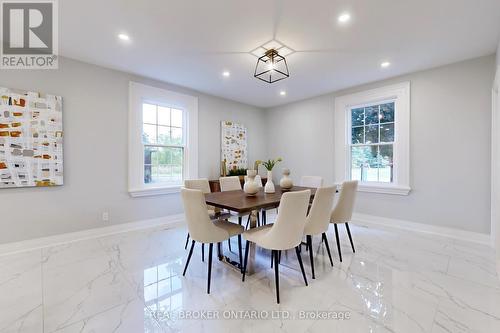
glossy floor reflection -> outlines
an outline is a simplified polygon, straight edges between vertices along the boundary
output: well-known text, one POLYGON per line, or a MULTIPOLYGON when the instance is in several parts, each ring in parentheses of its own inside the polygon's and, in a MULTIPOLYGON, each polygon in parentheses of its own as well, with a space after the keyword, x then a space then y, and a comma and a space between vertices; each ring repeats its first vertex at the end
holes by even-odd
MULTIPOLYGON (((127 233, 0 257, 0 332, 246 332, 492 332, 500 332, 500 284, 495 269, 493 249, 481 245, 399 230, 353 226, 352 230, 357 252, 353 255, 343 228, 341 237, 344 262, 339 264, 331 231, 330 246, 335 255, 333 269, 318 238, 314 240, 316 280, 311 280, 308 253, 303 256, 310 285, 305 288, 293 251, 283 254, 280 279, 281 305, 275 304, 274 273, 270 266, 249 277, 243 285, 239 273, 215 259, 213 265, 212 294, 206 295, 207 261, 201 262, 201 249, 197 244, 186 278, 181 275, 187 252, 183 249, 186 232, 184 228, 166 230, 156 229, 127 233), (327 315, 330 319, 321 319, 317 315, 327 315)), ((266 252, 260 256, 267 262, 266 252)), ((233 250, 238 249, 234 240, 233 250)))

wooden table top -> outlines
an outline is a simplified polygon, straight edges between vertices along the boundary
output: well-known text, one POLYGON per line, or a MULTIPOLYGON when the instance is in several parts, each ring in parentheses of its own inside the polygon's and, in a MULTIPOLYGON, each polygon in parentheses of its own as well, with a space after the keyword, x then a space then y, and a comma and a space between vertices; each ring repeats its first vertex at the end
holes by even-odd
POLYGON ((311 190, 311 198, 313 198, 317 188, 312 188, 295 186, 290 190, 282 190, 279 186, 275 186, 275 193, 265 193, 263 188, 254 196, 249 196, 241 190, 221 192, 217 192, 205 194, 206 203, 209 205, 230 210, 235 212, 242 213, 260 209, 263 208, 278 207, 283 193, 294 191, 311 190))

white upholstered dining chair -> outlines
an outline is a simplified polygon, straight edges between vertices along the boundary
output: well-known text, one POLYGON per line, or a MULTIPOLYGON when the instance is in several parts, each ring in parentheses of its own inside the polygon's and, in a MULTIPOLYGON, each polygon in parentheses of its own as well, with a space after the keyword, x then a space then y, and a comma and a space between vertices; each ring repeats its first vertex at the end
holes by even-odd
POLYGON ((351 221, 355 202, 357 193, 358 181, 346 181, 342 183, 339 197, 337 202, 331 214, 330 222, 333 223, 335 232, 337 247, 339 255, 340 262, 342 262, 342 257, 338 229, 337 225, 342 223, 345 224, 347 232, 351 245, 353 251, 355 254, 355 250, 351 234, 348 223, 351 221))
POLYGON ((313 255, 312 236, 317 235, 322 235, 322 240, 325 244, 331 265, 333 267, 333 263, 326 233, 328 229, 333 205, 333 201, 336 189, 334 185, 331 187, 326 187, 318 188, 316 191, 313 202, 309 210, 305 225, 304 234, 306 236, 309 253, 312 276, 315 280, 314 262, 313 255))
POLYGON ((183 273, 183 277, 185 275, 194 249, 195 241, 204 244, 209 243, 207 293, 210 294, 211 273, 213 246, 214 243, 219 244, 233 236, 238 236, 239 242, 239 248, 240 268, 242 263, 241 235, 245 229, 242 226, 225 221, 218 221, 212 222, 207 211, 204 195, 202 191, 183 188, 181 192, 182 199, 189 233, 192 239, 192 242, 183 273))
POLYGON ((242 188, 240 180, 238 176, 228 176, 226 177, 220 177, 219 179, 221 192, 238 190, 242 190, 242 188))
POLYGON ((318 176, 303 176, 301 177, 300 186, 304 187, 317 188, 322 187, 323 183, 323 178, 318 176))
POLYGON ((306 219, 307 210, 311 194, 311 190, 304 190, 284 193, 281 198, 278 215, 274 224, 270 224, 245 231, 243 236, 246 240, 245 257, 244 261, 242 281, 244 282, 248 260, 249 245, 250 241, 260 247, 271 250, 274 261, 276 291, 277 303, 280 304, 279 287, 279 252, 283 250, 295 249, 297 257, 302 273, 304 281, 307 287, 307 280, 304 269, 300 252, 298 247, 301 242, 303 236, 306 219))
MULTIPOLYGON (((190 189, 194 189, 201 190, 203 194, 211 193, 211 191, 208 179, 204 178, 198 179, 190 179, 184 181, 184 187, 190 189)), ((226 219, 230 217, 230 213, 221 213, 220 210, 215 207, 207 205, 207 211, 209 215, 211 220, 226 219)), ((185 244, 185 248, 186 250, 188 245, 190 236, 188 231, 185 244)), ((204 246, 202 243, 202 261, 204 261, 204 246)))

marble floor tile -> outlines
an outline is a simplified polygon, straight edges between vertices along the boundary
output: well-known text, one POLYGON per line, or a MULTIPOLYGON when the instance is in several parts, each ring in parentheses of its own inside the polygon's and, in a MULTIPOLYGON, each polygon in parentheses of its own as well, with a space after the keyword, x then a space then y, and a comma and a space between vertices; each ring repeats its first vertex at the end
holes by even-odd
MULTIPOLYGON (((303 248, 302 256, 308 281, 305 286, 294 251, 283 252, 280 267, 280 290, 281 304, 276 304, 274 271, 270 266, 269 251, 258 250, 260 269, 243 283, 239 272, 213 257, 211 295, 207 295, 208 246, 202 262, 200 245, 196 246, 186 276, 182 275, 188 251, 184 250, 186 228, 165 229, 157 228, 114 235, 0 257, 0 332, 69 332, 236 332, 400 332, 404 333, 423 332, 500 332, 500 281, 495 271, 495 252, 487 246, 401 230, 351 225, 356 250, 354 254, 342 225, 340 233, 343 262, 339 262, 333 230, 328 230, 329 244, 335 261, 332 267, 320 238, 314 237, 313 248, 316 279, 312 279, 308 252, 303 248)), ((237 242, 234 238, 232 254, 224 242, 224 253, 237 260, 237 242)))
POLYGON ((76 322, 81 321, 96 314, 113 308, 119 305, 128 303, 137 296, 132 287, 110 256, 101 247, 97 240, 89 240, 42 250, 43 263, 42 267, 43 283, 44 332, 52 332, 76 322))
POLYGON ((42 332, 43 318, 42 305, 43 301, 42 294, 42 283, 41 254, 39 250, 8 256, 0 256, 0 332, 42 332))
POLYGON ((55 333, 72 333, 101 332, 133 332, 156 333, 165 332, 154 318, 152 314, 144 306, 143 302, 139 298, 135 298, 126 303, 114 307, 110 309, 58 329, 55 333))

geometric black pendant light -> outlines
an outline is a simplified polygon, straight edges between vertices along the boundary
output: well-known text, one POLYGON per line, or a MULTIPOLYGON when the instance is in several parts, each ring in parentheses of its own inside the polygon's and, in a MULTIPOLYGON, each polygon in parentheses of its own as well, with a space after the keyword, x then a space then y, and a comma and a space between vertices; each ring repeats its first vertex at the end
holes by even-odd
POLYGON ((273 83, 285 79, 289 77, 289 72, 287 64, 285 57, 281 56, 275 49, 268 49, 264 55, 258 58, 255 70, 254 77, 268 83, 273 83))

